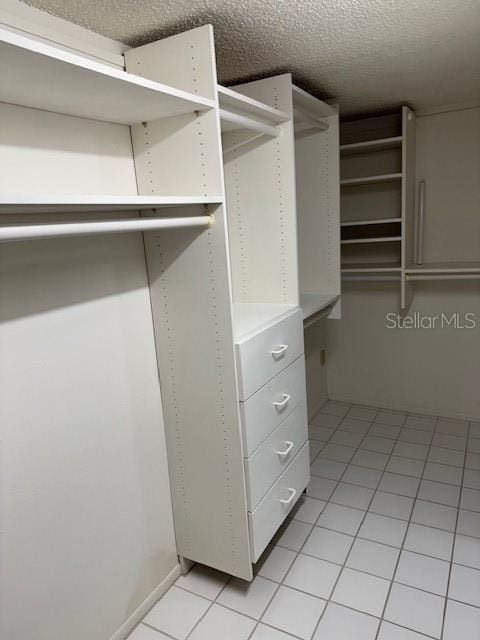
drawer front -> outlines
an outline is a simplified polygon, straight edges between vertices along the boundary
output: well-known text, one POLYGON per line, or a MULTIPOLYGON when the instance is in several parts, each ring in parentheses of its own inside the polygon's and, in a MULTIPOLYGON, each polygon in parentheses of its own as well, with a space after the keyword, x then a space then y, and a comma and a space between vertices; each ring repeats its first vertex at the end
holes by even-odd
POLYGON ((308 439, 307 414, 306 402, 301 402, 290 414, 274 431, 250 459, 245 460, 245 471, 247 486, 248 510, 253 511, 270 488, 293 459, 308 439))
POLYGON ((246 400, 261 387, 295 360, 304 353, 303 336, 303 326, 302 311, 298 310, 286 318, 243 341, 236 344, 237 366, 239 385, 239 400, 246 400))
POLYGON ((310 480, 309 455, 309 446, 307 442, 257 507, 254 512, 248 514, 251 546, 252 562, 256 562, 277 530, 293 507, 310 480))
POLYGON ((305 363, 303 355, 265 385, 246 401, 240 403, 245 457, 250 457, 254 452, 265 440, 292 411, 300 403, 306 400, 305 363))

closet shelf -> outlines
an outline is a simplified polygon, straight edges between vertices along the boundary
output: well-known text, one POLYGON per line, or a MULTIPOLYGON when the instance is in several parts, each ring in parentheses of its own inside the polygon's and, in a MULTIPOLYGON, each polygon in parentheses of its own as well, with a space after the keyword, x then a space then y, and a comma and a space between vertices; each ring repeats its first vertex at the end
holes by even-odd
POLYGON ((347 221, 341 222, 341 227, 352 227, 357 226, 376 225, 385 224, 398 223, 402 222, 402 217, 392 217, 394 218, 375 219, 355 221, 347 221))
POLYGON ((279 321, 297 309, 297 305, 292 304, 272 303, 245 303, 235 302, 233 305, 233 317, 235 341, 239 342, 248 336, 261 330, 279 321))
POLYGON ((343 264, 341 267, 341 272, 346 274, 351 273, 377 273, 400 272, 401 268, 400 264, 396 263, 359 263, 353 264, 343 264))
POLYGON ((434 275, 436 274, 440 275, 445 274, 475 274, 480 273, 480 262, 443 262, 441 263, 425 263, 421 265, 411 265, 407 266, 406 271, 407 275, 421 274, 425 275, 430 274, 434 275))
POLYGON ((351 186, 367 184, 371 184, 385 182, 397 181, 402 179, 402 173, 395 173, 391 174, 372 176, 360 178, 345 179, 340 181, 341 186, 351 186))
POLYGON ((402 136, 396 136, 387 138, 366 141, 355 143, 340 145, 340 153, 343 155, 352 155, 364 153, 371 151, 377 151, 400 147, 403 139, 402 136))
POLYGON ((16 105, 125 125, 131 125, 215 107, 214 101, 114 68, 106 64, 77 55, 22 36, 4 29, 0 29, 0 101, 16 105))
POLYGON ((399 236, 390 236, 386 237, 380 237, 360 238, 340 240, 342 245, 357 244, 381 243, 388 242, 400 242, 402 238, 399 236))
POLYGON ((231 89, 217 85, 222 132, 230 131, 251 130, 274 137, 279 133, 277 126, 291 119, 289 114, 274 108, 231 89))
POLYGON ((223 202, 223 197, 219 196, 85 196, 78 197, 68 196, 44 197, 30 198, 19 197, 0 200, 0 214, 47 213, 57 212, 62 213, 103 212, 148 210, 166 207, 217 204, 223 202))
POLYGON ((337 301, 340 296, 337 294, 322 294, 300 293, 300 306, 303 312, 303 319, 306 320, 327 308, 337 301))

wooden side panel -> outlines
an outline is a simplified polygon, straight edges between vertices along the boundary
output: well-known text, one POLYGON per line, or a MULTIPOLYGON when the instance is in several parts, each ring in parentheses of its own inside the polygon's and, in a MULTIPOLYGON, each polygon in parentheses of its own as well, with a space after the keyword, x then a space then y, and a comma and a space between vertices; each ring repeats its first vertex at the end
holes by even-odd
POLYGON ((214 51, 213 30, 211 25, 204 26, 129 50, 124 53, 127 71, 134 74, 163 83, 173 87, 212 99, 216 99, 216 71, 214 51))
POLYGON ((183 556, 246 579, 251 579, 251 571, 242 452, 242 441, 239 424, 231 318, 223 207, 217 208, 215 225, 207 231, 187 230, 145 234, 147 257, 165 421, 178 553, 183 556))

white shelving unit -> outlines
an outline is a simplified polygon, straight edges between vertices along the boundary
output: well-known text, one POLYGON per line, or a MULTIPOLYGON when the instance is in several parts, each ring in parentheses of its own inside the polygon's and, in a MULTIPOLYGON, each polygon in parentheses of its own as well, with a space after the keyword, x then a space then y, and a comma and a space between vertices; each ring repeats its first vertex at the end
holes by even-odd
POLYGON ((407 240, 414 218, 414 189, 415 175, 414 162, 415 118, 413 112, 407 107, 403 107, 401 113, 393 115, 348 122, 342 125, 341 165, 342 181, 342 274, 346 280, 369 281, 376 279, 400 283, 400 307, 408 307, 408 287, 406 283, 406 266, 408 261, 407 240))
POLYGON ((362 238, 343 240, 341 242, 342 245, 351 244, 369 244, 373 243, 396 242, 401 242, 401 236, 394 236, 388 237, 380 237, 362 238))
POLYGON ((338 109, 310 95, 298 87, 293 86, 293 107, 295 131, 295 147, 299 264, 300 303, 302 307, 305 324, 326 314, 330 318, 340 318, 340 262, 339 239, 340 235, 339 184, 339 130, 338 109))
POLYGON ((394 137, 383 138, 372 140, 368 140, 360 142, 340 145, 340 151, 343 156, 350 155, 363 154, 370 151, 377 151, 390 149, 400 147, 402 146, 402 136, 392 136, 394 137))
POLYGON ((386 224, 397 223, 401 223, 402 218, 398 217, 393 218, 375 219, 369 220, 349 221, 345 221, 341 222, 341 227, 347 227, 364 226, 386 224))
POLYGON ((0 101, 11 104, 108 122, 130 125, 213 108, 214 101, 167 85, 124 72, 109 66, 0 28, 0 101))
POLYGON ((400 173, 394 173, 390 174, 371 176, 358 178, 346 179, 340 181, 341 186, 352 186, 363 185, 401 180, 403 175, 400 173))

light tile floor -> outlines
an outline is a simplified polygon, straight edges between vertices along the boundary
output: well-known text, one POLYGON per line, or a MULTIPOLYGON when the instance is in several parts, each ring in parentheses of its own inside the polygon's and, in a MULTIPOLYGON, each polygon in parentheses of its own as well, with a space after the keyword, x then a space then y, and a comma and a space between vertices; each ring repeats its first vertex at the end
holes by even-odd
POLYGON ((328 401, 311 422, 310 437, 312 479, 307 496, 303 496, 255 569, 254 581, 250 584, 198 565, 163 596, 130 636, 130 640, 405 640, 480 640, 480 424, 358 406, 328 401))

